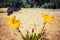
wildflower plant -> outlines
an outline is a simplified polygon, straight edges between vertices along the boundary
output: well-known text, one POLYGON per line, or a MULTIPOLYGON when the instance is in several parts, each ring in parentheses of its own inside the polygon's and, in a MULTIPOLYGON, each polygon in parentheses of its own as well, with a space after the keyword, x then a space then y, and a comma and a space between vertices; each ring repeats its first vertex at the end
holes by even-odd
POLYGON ((7 18, 7 20, 12 28, 18 29, 19 32, 20 32, 21 35, 23 40, 44 40, 44 33, 46 32, 44 30, 46 23, 52 22, 54 20, 54 16, 50 16, 44 13, 42 13, 42 17, 44 21, 44 25, 40 33, 38 33, 38 35, 36 35, 36 33, 34 33, 34 29, 32 29, 32 35, 29 35, 29 32, 27 31, 27 33, 26 36, 23 36, 23 34, 21 32, 18 28, 19 28, 21 22, 20 22, 20 20, 16 20, 16 16, 13 17, 11 18, 7 18), (33 34, 34 33, 34 34, 33 34))
POLYGON ((54 20, 54 16, 50 16, 44 13, 42 13, 42 16, 44 21, 44 25, 41 32, 44 30, 46 23, 52 22, 54 20))

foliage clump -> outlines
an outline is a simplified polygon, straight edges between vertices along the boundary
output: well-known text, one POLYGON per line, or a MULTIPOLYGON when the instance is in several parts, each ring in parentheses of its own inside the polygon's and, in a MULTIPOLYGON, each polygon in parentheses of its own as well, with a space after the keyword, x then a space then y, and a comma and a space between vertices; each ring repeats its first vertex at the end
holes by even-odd
POLYGON ((44 38, 44 32, 40 33, 39 32, 37 36, 36 33, 35 33, 31 35, 30 36, 28 30, 26 36, 23 36, 22 34, 22 39, 25 40, 43 40, 44 38))

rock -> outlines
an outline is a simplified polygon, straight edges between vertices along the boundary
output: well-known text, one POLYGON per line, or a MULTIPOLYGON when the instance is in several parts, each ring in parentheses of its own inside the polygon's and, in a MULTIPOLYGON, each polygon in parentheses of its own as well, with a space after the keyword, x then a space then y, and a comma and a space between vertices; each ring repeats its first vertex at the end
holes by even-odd
POLYGON ((18 29, 15 29, 11 28, 6 20, 6 17, 11 17, 15 15, 16 15, 17 19, 21 20, 21 24, 19 30, 21 30, 22 33, 25 37, 27 30, 28 30, 30 34, 31 34, 33 27, 34 29, 34 33, 38 34, 38 32, 39 34, 44 24, 42 23, 44 23, 42 18, 41 13, 43 13, 43 12, 49 15, 53 15, 55 17, 54 21, 50 22, 51 23, 46 23, 45 28, 45 33, 44 37, 45 35, 45 40, 60 40, 60 11, 55 11, 54 9, 54 11, 51 9, 52 10, 48 9, 41 9, 37 8, 39 9, 33 9, 35 8, 29 9, 30 8, 26 9, 23 8, 23 9, 18 12, 16 12, 9 16, 5 16, 5 14, 0 14, 0 39, 3 40, 22 40, 22 38, 20 34, 17 30, 18 29))

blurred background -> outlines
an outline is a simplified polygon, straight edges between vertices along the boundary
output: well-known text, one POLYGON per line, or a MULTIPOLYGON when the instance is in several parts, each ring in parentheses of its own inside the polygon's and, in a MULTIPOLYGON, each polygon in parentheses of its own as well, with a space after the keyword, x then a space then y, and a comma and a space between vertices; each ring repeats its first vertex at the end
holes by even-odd
POLYGON ((55 9, 59 9, 60 7, 60 0, 0 0, 0 8, 13 7, 17 5, 21 5, 22 8, 44 8, 55 9))

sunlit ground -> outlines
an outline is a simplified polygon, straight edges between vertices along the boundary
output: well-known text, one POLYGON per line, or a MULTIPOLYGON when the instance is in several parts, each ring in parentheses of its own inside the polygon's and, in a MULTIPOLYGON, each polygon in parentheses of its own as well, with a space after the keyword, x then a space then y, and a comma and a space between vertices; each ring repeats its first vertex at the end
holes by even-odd
POLYGON ((60 10, 53 10, 53 9, 43 9, 42 8, 40 9, 40 8, 32 8, 30 9, 30 8, 23 8, 19 12, 15 12, 9 16, 8 17, 6 12, 7 12, 7 8, 6 9, 4 8, 4 9, 0 9, 0 10, 4 11, 3 13, 0 13, 0 25, 1 25, 1 28, 0 28, 1 29, 0 31, 2 32, 0 32, 0 37, 2 40, 10 40, 13 39, 13 40, 20 40, 21 39, 22 40, 20 33, 17 30, 11 27, 10 26, 9 22, 6 20, 6 18, 11 18, 11 17, 16 16, 16 18, 17 20, 20 20, 20 24, 18 29, 21 31, 23 35, 25 36, 27 32, 28 29, 29 34, 32 34, 32 29, 34 29, 34 33, 36 33, 36 34, 40 33, 44 25, 44 21, 42 15, 40 14, 44 13, 50 16, 54 16, 54 20, 51 22, 45 24, 45 31, 47 32, 45 33, 47 39, 50 39, 50 40, 60 40, 60 10), (4 25, 6 25, 4 26, 4 25), (5 27, 5 26, 7 26, 5 27), (15 33, 17 33, 15 34, 15 33), (4 30, 3 29, 4 29, 4 30))

